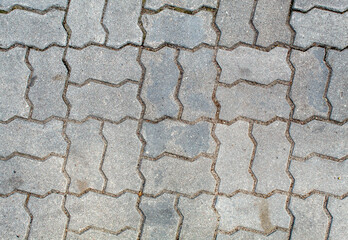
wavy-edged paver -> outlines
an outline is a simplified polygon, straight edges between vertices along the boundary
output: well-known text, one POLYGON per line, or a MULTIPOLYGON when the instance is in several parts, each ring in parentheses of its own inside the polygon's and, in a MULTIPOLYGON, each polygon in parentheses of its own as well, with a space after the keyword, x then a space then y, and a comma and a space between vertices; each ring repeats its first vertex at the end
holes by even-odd
POLYGON ((146 9, 147 8, 156 10, 166 5, 170 5, 181 8, 187 9, 192 11, 204 6, 212 8, 215 8, 217 5, 217 0, 192 0, 188 1, 174 0, 147 0, 145 4, 146 9))
POLYGON ((136 239, 137 237, 137 232, 133 230, 126 230, 119 234, 113 234, 102 231, 99 231, 94 229, 90 229, 80 234, 78 234, 74 232, 70 231, 68 231, 67 236, 67 240, 89 240, 93 239, 104 240, 115 240, 132 239, 136 239))
POLYGON ((39 1, 35 0, 2 0, 0 4, 0 9, 8 11, 16 6, 20 6, 33 9, 40 10, 46 10, 53 7, 66 8, 67 4, 67 0, 43 0, 39 1))
POLYGON ((268 235, 264 235, 252 232, 240 230, 231 235, 219 234, 217 236, 217 240, 239 240, 243 239, 254 240, 284 240, 288 239, 288 234, 287 232, 279 231, 279 230, 272 233, 268 235))
POLYGON ((293 8, 302 10, 303 11, 307 11, 314 7, 324 7, 331 10, 340 11, 346 11, 344 10, 348 9, 348 0, 295 0, 293 6, 293 8))
POLYGON ((347 215, 348 209, 348 197, 346 197, 342 200, 331 197, 330 197, 328 202, 327 204, 327 208, 330 213, 332 216, 332 221, 329 235, 329 239, 336 240, 344 239, 347 236, 348 232, 348 227, 347 229, 348 221, 347 215))

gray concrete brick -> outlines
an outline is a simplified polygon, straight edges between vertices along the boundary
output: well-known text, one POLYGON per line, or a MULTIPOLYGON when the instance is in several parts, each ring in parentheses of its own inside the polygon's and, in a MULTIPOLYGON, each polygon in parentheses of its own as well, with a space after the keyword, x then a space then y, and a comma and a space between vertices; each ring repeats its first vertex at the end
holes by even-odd
POLYGON ((137 170, 138 160, 142 145, 137 136, 137 128, 138 122, 129 120, 117 125, 105 123, 103 130, 103 134, 107 142, 107 148, 102 169, 108 179, 106 191, 113 193, 118 193, 125 189, 131 189, 137 191, 140 189, 141 183, 141 179, 139 178, 137 170))
POLYGON ((71 107, 70 118, 78 120, 82 120, 88 116, 94 115, 92 116, 102 117, 111 120, 118 121, 127 116, 138 118, 141 111, 141 106, 137 98, 138 85, 129 83, 117 88, 115 87, 106 86, 102 84, 91 82, 82 87, 78 87, 71 85, 68 87, 67 96, 72 106, 71 107))
POLYGON ((26 195, 21 195, 17 193, 6 198, 0 198, 0 219, 1 223, 0 228, 0 234, 4 240, 25 239, 26 232, 30 222, 30 218, 28 214, 25 210, 24 206, 26 195))
POLYGON ((287 196, 276 194, 266 199, 240 193, 230 198, 218 196, 216 204, 216 208, 220 215, 221 216, 219 229, 227 231, 230 231, 239 226, 245 227, 261 231, 267 233, 271 231, 276 227, 288 228, 290 223, 290 217, 285 209, 287 196))
POLYGON ((101 21, 102 14, 105 2, 97 0, 73 0, 70 4, 69 9, 66 20, 72 33, 69 44, 73 46, 77 46, 81 47, 89 42, 104 43, 106 34, 102 26, 101 21))
POLYGON ((66 134, 71 142, 70 146, 70 150, 67 161, 66 170, 71 180, 69 192, 80 193, 89 188, 100 190, 102 190, 104 180, 99 170, 104 148, 104 144, 99 133, 100 129, 100 122, 92 119, 91 119, 81 124, 68 123, 66 134))
POLYGON ((215 133, 216 137, 220 140, 220 147, 215 168, 215 170, 220 178, 220 184, 219 191, 225 193, 232 193, 237 190, 240 189, 251 191, 253 188, 254 181, 251 175, 248 171, 253 150, 254 145, 248 135, 249 124, 243 121, 239 121, 229 126, 220 124, 216 126, 215 133))
POLYGON ((303 11, 307 11, 314 7, 319 6, 334 10, 339 11, 343 11, 347 9, 348 7, 348 0, 295 0, 294 3, 293 8, 299 9, 303 11))
POLYGON ((123 231, 123 232, 117 235, 115 235, 108 233, 92 229, 90 229, 80 235, 73 232, 68 232, 67 237, 68 240, 91 240, 95 239, 102 240, 115 240, 132 239, 136 239, 137 235, 136 231, 130 230, 123 231))
POLYGON ((292 33, 290 27, 287 22, 288 16, 290 10, 291 0, 285 0, 281 1, 277 0, 259 0, 256 7, 255 14, 253 21, 255 26, 258 31, 257 44, 258 45, 266 47, 276 42, 290 43, 292 33))
POLYGON ((216 38, 216 33, 211 25, 213 16, 211 12, 205 11, 201 11, 193 15, 191 15, 166 9, 154 15, 143 15, 142 18, 143 25, 147 33, 145 41, 145 45, 152 47, 157 47, 164 43, 168 43, 180 45, 189 48, 193 48, 201 43, 204 43, 214 45, 216 38))
POLYGON ((347 229, 348 221, 347 215, 348 209, 348 197, 346 197, 342 200, 330 197, 327 206, 328 209, 333 218, 332 220, 329 237, 330 240, 338 240, 346 238, 346 237, 348 233, 348 227, 347 229))
POLYGON ((146 106, 144 117, 148 119, 156 119, 165 116, 177 117, 179 107, 175 100, 175 90, 178 83, 179 74, 179 70, 175 62, 175 49, 165 47, 156 52, 144 51, 142 55, 142 61, 146 69, 145 78, 141 92, 141 96, 146 106))
POLYGON ((63 123, 59 121, 53 120, 50 121, 45 124, 41 124, 32 122, 28 122, 21 119, 17 119, 7 124, 0 124, 0 139, 2 139, 2 143, 0 146, 0 156, 6 157, 7 156, 14 152, 18 152, 35 156, 40 157, 44 157, 52 153, 64 155, 66 151, 67 144, 64 139, 62 135, 62 131, 63 123))
POLYGON ((346 156, 348 153, 348 123, 341 126, 329 123, 314 120, 304 125, 292 123, 290 127, 290 135, 295 143, 293 155, 299 157, 305 157, 313 152, 339 158, 346 156))
POLYGON ((216 23, 218 27, 221 31, 221 36, 219 41, 219 45, 230 47, 239 42, 242 42, 252 44, 254 40, 255 32, 252 27, 250 23, 251 16, 253 9, 254 1, 252 0, 241 1, 221 0, 218 13, 217 12, 216 23))
POLYGON ((132 43, 140 45, 142 42, 143 34, 138 24, 138 20, 140 15, 141 10, 142 2, 137 0, 119 1, 114 0, 112 1, 108 1, 106 10, 103 22, 107 28, 109 32, 107 44, 108 45, 116 47, 120 47, 127 43, 132 43))
POLYGON ((9 193, 16 189, 42 195, 52 190, 52 189, 64 192, 66 187, 67 181, 63 174, 62 170, 64 159, 57 157, 51 157, 43 162, 35 160, 23 158, 24 157, 15 157, 5 161, 0 161, 0 183, 0 193, 4 194, 9 193))
POLYGON ((295 218, 294 220, 294 224, 291 235, 292 239, 325 239, 325 235, 328 225, 329 219, 324 210, 324 196, 318 195, 312 195, 304 200, 297 198, 291 198, 289 207, 291 211, 295 218))
POLYGON ((217 0, 193 0, 189 1, 171 0, 150 0, 146 1, 145 6, 147 8, 156 10, 160 8, 165 5, 172 5, 181 8, 187 9, 192 11, 197 9, 203 6, 214 8, 217 6, 217 0))
POLYGON ((343 121, 348 118, 348 72, 347 68, 348 64, 348 51, 347 49, 341 52, 333 50, 329 50, 327 58, 327 61, 330 65, 332 69, 332 73, 328 90, 327 96, 333 108, 332 109, 331 118, 339 121, 343 121))
POLYGON ((252 133, 257 143, 255 157, 253 162, 252 169, 257 179, 256 192, 266 194, 276 189, 288 191, 291 182, 286 172, 289 153, 290 151, 291 145, 286 137, 287 123, 276 121, 267 126, 255 124, 252 133))
POLYGON ((286 60, 288 49, 277 47, 267 52, 262 51, 252 48, 241 46, 231 51, 219 50, 217 54, 217 61, 222 70, 219 81, 222 82, 231 84, 238 80, 242 79, 257 82, 263 84, 268 84, 276 80, 290 81, 291 74, 291 70, 286 60))
POLYGON ((213 192, 216 184, 213 176, 210 171, 212 162, 212 160, 207 158, 202 157, 197 159, 193 162, 183 160, 169 157, 164 157, 156 161, 142 160, 141 170, 146 180, 144 190, 145 193, 154 194, 154 195, 158 194, 163 190, 169 190, 191 195, 203 190, 213 192))
POLYGON ((290 23, 296 32, 295 40, 294 44, 304 48, 308 47, 313 43, 319 43, 340 48, 345 48, 348 44, 348 32, 347 28, 348 24, 347 12, 344 14, 340 14, 329 11, 317 9, 313 9, 307 13, 293 12, 290 23))
POLYGON ((292 86, 291 88, 290 97, 295 105, 295 109, 293 117, 297 119, 304 120, 314 115, 326 117, 329 109, 324 96, 325 89, 328 76, 328 69, 324 62, 325 49, 323 48, 313 47, 305 52, 294 50, 291 55, 290 59, 295 68, 295 73, 292 86))
POLYGON ((68 194, 65 206, 70 215, 69 229, 73 230, 80 231, 86 227, 91 226, 97 227, 116 232, 126 227, 137 228, 140 221, 140 216, 135 207, 138 196, 134 194, 126 193, 117 198, 92 192, 89 192, 80 197, 69 195, 68 194))
POLYGON ((29 113, 29 106, 25 99, 25 93, 30 72, 28 68, 25 63, 25 54, 26 50, 21 48, 15 48, 5 52, 0 52, 0 100, 0 120, 5 121, 12 117, 16 115, 18 116, 27 117, 29 113))
POLYGON ((290 107, 286 99, 287 86, 279 84, 266 88, 247 84, 243 82, 231 88, 218 87, 216 95, 221 105, 220 119, 227 120, 232 120, 240 116, 246 117, 263 121, 267 121, 277 116, 279 117, 288 118, 290 111, 290 107))
POLYGON ((288 233, 280 231, 279 230, 274 232, 269 235, 265 236, 265 235, 258 234, 251 232, 239 230, 238 232, 231 234, 233 235, 228 235, 218 234, 217 236, 217 240, 240 240, 244 239, 251 240, 284 240, 288 239, 288 233))
POLYGON ((178 207, 184 218, 183 223, 180 234, 180 239, 213 239, 216 225, 217 223, 217 217, 215 213, 212 208, 213 196, 203 194, 193 199, 186 198, 180 197, 178 207))
POLYGON ((143 124, 142 133, 147 143, 145 149, 145 155, 155 157, 164 152, 168 152, 188 157, 194 157, 200 153, 208 153, 210 154, 214 152, 216 144, 210 133, 212 124, 205 122, 200 122, 190 125, 168 119, 155 124, 144 122, 143 124))
POLYGON ((90 46, 81 50, 68 49, 66 58, 71 68, 69 81, 72 82, 81 84, 89 79, 93 79, 115 84, 117 84, 127 79, 137 81, 139 81, 141 76, 141 68, 137 61, 137 57, 138 49, 130 46, 123 48, 118 51, 96 46, 90 46))
POLYGON ((184 71, 179 93, 179 98, 184 107, 183 110, 182 119, 193 121, 202 116, 207 117, 214 118, 216 110, 216 107, 212 99, 212 98, 217 71, 213 61, 214 55, 214 51, 211 49, 203 48, 195 52, 181 51, 179 57, 179 62, 183 68, 184 71))
POLYGON ((41 10, 45 10, 51 7, 60 7, 65 8, 67 4, 67 1, 65 0, 43 0, 39 1, 35 0, 2 0, 0 4, 0 9, 3 10, 9 10, 15 6, 18 5, 25 7, 41 10))
POLYGON ((43 120, 51 116, 56 116, 63 117, 66 115, 67 107, 62 97, 64 89, 65 82, 67 75, 67 70, 62 60, 64 49, 62 48, 52 47, 43 52, 32 50, 29 55, 29 61, 33 68, 34 68, 33 77, 30 85, 29 98, 34 105, 32 118, 43 120))
POLYGON ((42 15, 32 12, 19 10, 15 10, 7 14, 0 14, 0 25, 2 26, 0 30, 0 35, 5 37, 0 38, 0 47, 7 48, 16 43, 19 43, 40 48, 44 48, 51 44, 55 43, 59 45, 65 45, 67 34, 62 23, 64 16, 64 12, 54 10, 42 15))
POLYGON ((62 203, 65 196, 55 194, 51 194, 46 197, 41 199, 33 197, 29 198, 28 207, 30 211, 33 216, 33 220, 31 224, 29 239, 37 240, 40 239, 44 240, 53 238, 58 239, 59 237, 63 238, 67 217, 62 209, 62 203))
POLYGON ((156 240, 165 239, 175 239, 176 234, 179 222, 179 216, 174 208, 174 204, 175 196, 168 194, 164 194, 156 198, 142 198, 139 207, 143 212, 145 216, 145 221, 143 229, 142 238, 145 239, 152 239, 156 240))

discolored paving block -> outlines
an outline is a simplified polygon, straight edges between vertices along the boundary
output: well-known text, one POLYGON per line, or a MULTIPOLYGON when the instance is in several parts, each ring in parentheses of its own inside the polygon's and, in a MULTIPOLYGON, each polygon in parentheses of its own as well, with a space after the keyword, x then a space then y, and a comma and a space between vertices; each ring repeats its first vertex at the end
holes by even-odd
POLYGON ((67 239, 70 240, 89 240, 93 239, 104 240, 115 240, 132 239, 136 239, 137 235, 136 231, 132 230, 126 230, 119 234, 113 234, 105 232, 92 229, 90 229, 80 234, 79 234, 72 232, 68 232, 67 235, 67 239))
POLYGON ((337 11, 343 11, 347 9, 348 7, 348 1, 346 0, 295 0, 294 3, 293 8, 299 9, 303 11, 307 11, 314 7, 319 7, 317 6, 323 7, 337 11))
POLYGON ((190 10, 192 11, 204 6, 215 8, 217 5, 217 0, 193 0, 189 1, 171 0, 147 0, 145 4, 146 9, 147 8, 156 10, 166 5, 170 5, 190 10))
POLYGON ((345 197, 345 198, 341 200, 331 197, 330 196, 327 206, 328 211, 329 211, 332 216, 332 221, 329 235, 329 239, 336 240, 344 239, 347 236, 348 232, 347 226, 348 224, 347 211, 348 213, 348 197, 345 197))
POLYGON ((67 4, 67 0, 43 0, 39 1, 35 0, 2 0, 0 4, 0 9, 3 10, 9 10, 14 7, 18 5, 21 6, 34 9, 43 10, 49 9, 51 7, 58 7, 65 8, 67 4))
POLYGON ((284 240, 288 239, 288 233, 280 231, 279 230, 272 233, 268 235, 257 234, 257 233, 240 230, 238 232, 234 233, 231 235, 218 234, 217 236, 217 240, 239 240, 243 239, 254 240, 284 240))

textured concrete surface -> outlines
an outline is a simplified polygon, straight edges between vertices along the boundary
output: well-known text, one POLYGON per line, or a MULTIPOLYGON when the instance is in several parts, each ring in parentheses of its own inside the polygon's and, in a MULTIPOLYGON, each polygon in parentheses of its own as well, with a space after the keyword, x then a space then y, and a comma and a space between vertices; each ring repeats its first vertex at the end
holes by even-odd
POLYGON ((170 239, 191 240, 211 239, 228 240, 347 240, 348 233, 348 0, 131 0, 127 1, 107 0, 0 0, 0 240, 28 239, 37 240, 92 240, 127 239, 162 240, 170 239))

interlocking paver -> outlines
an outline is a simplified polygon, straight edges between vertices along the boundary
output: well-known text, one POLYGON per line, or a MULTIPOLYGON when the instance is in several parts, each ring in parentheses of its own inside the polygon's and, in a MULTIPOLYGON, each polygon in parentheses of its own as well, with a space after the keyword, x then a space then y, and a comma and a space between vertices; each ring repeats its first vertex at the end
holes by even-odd
POLYGON ((276 231, 267 236, 251 232, 250 232, 239 230, 238 232, 231 234, 233 235, 228 235, 218 234, 217 236, 217 240, 239 240, 243 239, 254 240, 284 240, 288 239, 288 233, 280 231, 276 231))
POLYGON ((89 240, 93 239, 104 240, 113 240, 132 239, 136 239, 137 235, 136 231, 130 230, 123 231, 122 233, 116 235, 92 229, 90 229, 80 235, 73 232, 68 232, 67 237, 68 240, 89 240))
POLYGON ((49 9, 51 7, 58 7, 65 8, 67 4, 67 1, 65 0, 43 0, 39 1, 35 0, 2 0, 0 4, 0 9, 5 10, 9 10, 17 5, 34 9, 43 10, 49 9))
POLYGON ((341 200, 334 198, 330 197, 327 206, 328 211, 329 211, 332 216, 332 221, 330 230, 329 239, 336 240, 344 239, 347 236, 348 232, 347 226, 348 224, 347 211, 348 213, 348 197, 345 197, 345 198, 341 200))
POLYGON ((295 0, 294 3, 293 7, 297 9, 299 9, 303 11, 307 11, 314 7, 321 6, 319 7, 324 7, 330 9, 338 11, 343 11, 347 9, 348 7, 348 1, 346 0, 295 0))
POLYGON ((166 5, 171 5, 182 8, 190 10, 195 10, 203 6, 214 8, 217 6, 217 0, 193 0, 189 1, 171 0, 147 0, 145 4, 146 9, 147 8, 156 10, 166 5))

